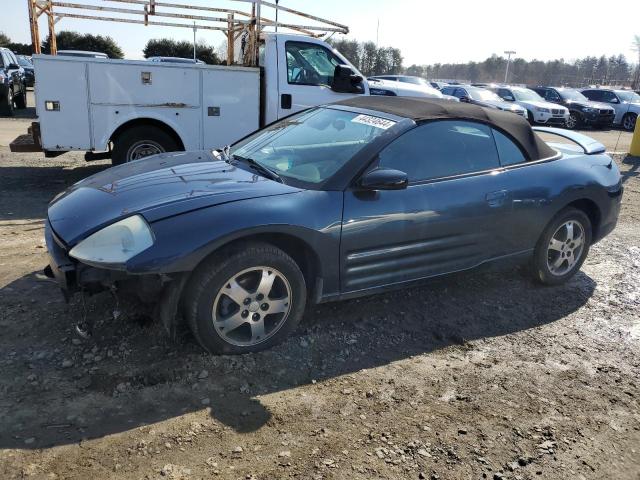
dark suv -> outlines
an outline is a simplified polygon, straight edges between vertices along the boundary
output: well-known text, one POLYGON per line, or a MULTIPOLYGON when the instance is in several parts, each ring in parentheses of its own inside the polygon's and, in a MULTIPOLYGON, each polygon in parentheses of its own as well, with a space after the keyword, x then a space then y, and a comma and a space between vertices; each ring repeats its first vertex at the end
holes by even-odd
POLYGON ((8 49, 0 47, 0 114, 9 115, 13 115, 14 108, 21 109, 26 108, 27 104, 26 84, 24 70, 20 66, 16 57, 13 52, 8 49))
POLYGON ((595 102, 590 100, 577 90, 571 88, 557 87, 550 87, 538 86, 540 87, 528 87, 535 91, 548 102, 563 105, 568 109, 570 114, 569 118, 566 122, 566 127, 572 129, 584 126, 590 126, 604 128, 610 128, 613 123, 615 115, 615 110, 610 106, 604 103, 595 102))

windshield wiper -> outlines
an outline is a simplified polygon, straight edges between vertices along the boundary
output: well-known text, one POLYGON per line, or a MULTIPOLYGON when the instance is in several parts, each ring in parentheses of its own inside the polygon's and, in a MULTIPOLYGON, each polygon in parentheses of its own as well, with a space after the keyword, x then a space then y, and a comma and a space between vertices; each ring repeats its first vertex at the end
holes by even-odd
POLYGON ((284 183, 284 180, 274 171, 252 159, 247 157, 244 157, 234 154, 233 153, 232 158, 242 161, 248 164, 249 166, 263 174, 265 176, 271 179, 280 183, 284 183))

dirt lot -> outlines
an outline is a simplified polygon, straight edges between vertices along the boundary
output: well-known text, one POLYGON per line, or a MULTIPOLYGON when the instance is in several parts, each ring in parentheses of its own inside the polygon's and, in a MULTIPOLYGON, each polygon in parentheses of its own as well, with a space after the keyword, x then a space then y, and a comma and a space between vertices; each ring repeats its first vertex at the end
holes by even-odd
POLYGON ((640 479, 640 177, 640 159, 616 157, 625 177, 624 209, 617 230, 593 249, 582 271, 566 286, 551 288, 536 287, 519 271, 457 275, 419 287, 375 297, 318 306, 309 311, 297 333, 288 342, 270 351, 241 357, 212 357, 204 354, 186 332, 173 344, 131 306, 118 304, 107 294, 65 305, 55 285, 38 274, 46 262, 42 228, 48 200, 66 186, 102 168, 104 164, 86 165, 77 154, 46 161, 37 155, 14 155, 0 148, 0 478, 71 479, 272 479, 276 478, 385 479, 559 479, 640 479), (96 336, 87 342, 74 335, 72 325, 85 314, 96 321, 96 336))

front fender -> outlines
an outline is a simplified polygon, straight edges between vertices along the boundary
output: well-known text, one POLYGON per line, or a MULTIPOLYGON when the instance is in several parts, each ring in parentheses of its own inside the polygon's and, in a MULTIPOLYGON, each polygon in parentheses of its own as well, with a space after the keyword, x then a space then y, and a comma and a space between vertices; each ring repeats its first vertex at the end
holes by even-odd
POLYGON ((153 222, 151 226, 156 240, 153 246, 130 260, 127 264, 127 272, 134 274, 189 272, 196 268, 199 263, 223 246, 238 240, 271 233, 290 235, 307 244, 321 262, 325 290, 330 292, 338 289, 339 281, 339 251, 342 217, 343 192, 302 191, 294 194, 243 200, 197 210, 153 222))

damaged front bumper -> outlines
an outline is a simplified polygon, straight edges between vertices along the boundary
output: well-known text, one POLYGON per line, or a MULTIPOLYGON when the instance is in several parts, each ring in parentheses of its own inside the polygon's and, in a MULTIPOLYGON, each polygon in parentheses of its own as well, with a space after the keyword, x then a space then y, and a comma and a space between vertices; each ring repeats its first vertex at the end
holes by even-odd
POLYGON ((104 291, 113 291, 117 293, 136 297, 144 303, 154 305, 154 315, 161 323, 170 336, 174 338, 176 331, 176 318, 184 285, 187 279, 187 273, 131 275, 125 271, 94 267, 79 262, 68 255, 68 249, 64 242, 57 236, 47 220, 45 227, 45 237, 49 258, 49 265, 44 269, 44 273, 47 277, 55 279, 67 302, 75 293, 94 294, 104 291))

